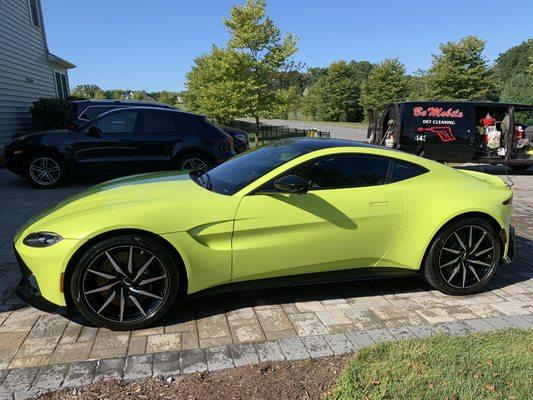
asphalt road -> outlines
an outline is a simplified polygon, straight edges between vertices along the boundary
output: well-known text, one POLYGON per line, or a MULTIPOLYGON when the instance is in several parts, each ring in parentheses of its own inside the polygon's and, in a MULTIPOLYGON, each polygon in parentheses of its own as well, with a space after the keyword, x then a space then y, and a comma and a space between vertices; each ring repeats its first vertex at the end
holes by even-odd
POLYGON ((353 128, 335 125, 329 125, 326 123, 319 123, 296 121, 272 119, 262 120, 260 121, 270 125, 281 126, 285 126, 302 129, 315 129, 323 131, 330 132, 332 138, 337 138, 361 141, 366 140, 367 131, 364 129, 353 128))

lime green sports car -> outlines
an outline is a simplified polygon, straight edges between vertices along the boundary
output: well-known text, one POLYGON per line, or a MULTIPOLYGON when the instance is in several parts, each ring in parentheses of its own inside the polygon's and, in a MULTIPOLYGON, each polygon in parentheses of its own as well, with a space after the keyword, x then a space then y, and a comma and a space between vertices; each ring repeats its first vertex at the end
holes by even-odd
POLYGON ((14 240, 17 257, 23 276, 17 293, 29 303, 44 310, 76 309, 95 324, 113 329, 134 329, 150 324, 165 314, 176 300, 223 290, 367 279, 372 277, 419 275, 442 292, 456 295, 476 292, 490 280, 499 264, 509 261, 513 255, 514 231, 510 224, 512 193, 500 178, 476 172, 456 170, 435 162, 398 151, 345 140, 303 138, 280 141, 240 155, 207 172, 155 173, 121 178, 98 185, 56 206, 31 221, 19 231, 14 240))

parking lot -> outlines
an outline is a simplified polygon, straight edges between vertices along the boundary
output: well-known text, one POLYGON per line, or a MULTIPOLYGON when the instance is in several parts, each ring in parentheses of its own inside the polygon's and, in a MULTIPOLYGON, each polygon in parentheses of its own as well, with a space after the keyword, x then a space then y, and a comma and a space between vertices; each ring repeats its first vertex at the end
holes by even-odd
MULTIPOLYGON (((516 257, 514 262, 500 269, 487 291, 473 296, 461 297, 446 296, 430 288, 419 279, 389 280, 351 284, 327 285, 237 293, 201 298, 176 307, 168 318, 157 326, 134 332, 114 332, 93 327, 76 315, 70 318, 43 313, 24 305, 13 292, 19 278, 11 243, 12 237, 19 226, 36 213, 64 198, 82 190, 93 183, 73 184, 59 189, 47 190, 32 189, 24 180, 0 168, 1 225, 0 229, 0 370, 51 364, 200 348, 211 348, 232 344, 269 342, 287 339, 372 332, 371 338, 377 335, 400 338, 420 327, 434 332, 444 332, 448 329, 459 329, 461 323, 484 320, 490 322, 493 317, 518 316, 514 321, 530 321, 533 313, 533 173, 512 176, 514 193, 514 207, 513 222, 517 230, 516 257)), ((502 173, 502 168, 491 168, 492 173, 502 173)))

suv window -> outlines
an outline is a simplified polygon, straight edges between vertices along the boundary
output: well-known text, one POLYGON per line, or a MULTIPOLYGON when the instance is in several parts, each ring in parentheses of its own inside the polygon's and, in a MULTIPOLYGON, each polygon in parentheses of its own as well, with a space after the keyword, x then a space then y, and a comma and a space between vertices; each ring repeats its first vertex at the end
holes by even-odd
POLYGON ((120 106, 89 106, 78 118, 80 119, 91 120, 103 114, 104 113, 117 108, 120 108, 120 106))
POLYGON ((412 178, 419 175, 426 173, 427 169, 424 168, 417 165, 406 162, 395 160, 394 163, 394 168, 392 173, 391 182, 396 182, 412 178))
POLYGON ((135 124, 138 113, 137 111, 124 111, 122 112, 114 113, 110 115, 103 117, 88 127, 87 130, 91 127, 96 127, 100 129, 102 133, 132 133, 134 129, 135 124))
POLYGON ((145 133, 157 133, 176 132, 178 129, 178 127, 175 119, 173 113, 169 112, 145 112, 142 130, 145 133))
POLYGON ((295 168, 289 173, 300 176, 310 181, 312 190, 321 189, 329 189, 372 186, 386 184, 392 160, 384 157, 357 154, 355 155, 343 154, 345 155, 333 155, 322 157, 295 168))

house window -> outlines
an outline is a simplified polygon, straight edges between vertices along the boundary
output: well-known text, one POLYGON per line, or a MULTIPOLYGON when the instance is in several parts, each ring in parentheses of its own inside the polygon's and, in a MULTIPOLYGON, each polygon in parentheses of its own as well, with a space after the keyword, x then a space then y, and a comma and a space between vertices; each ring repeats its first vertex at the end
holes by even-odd
POLYGON ((36 27, 40 27, 40 22, 39 18, 38 5, 37 0, 29 0, 30 22, 36 27))
POLYGON ((57 72, 59 71, 54 71, 55 77, 56 86, 57 94, 58 98, 62 99, 66 99, 68 97, 69 93, 68 85, 65 73, 57 72))

